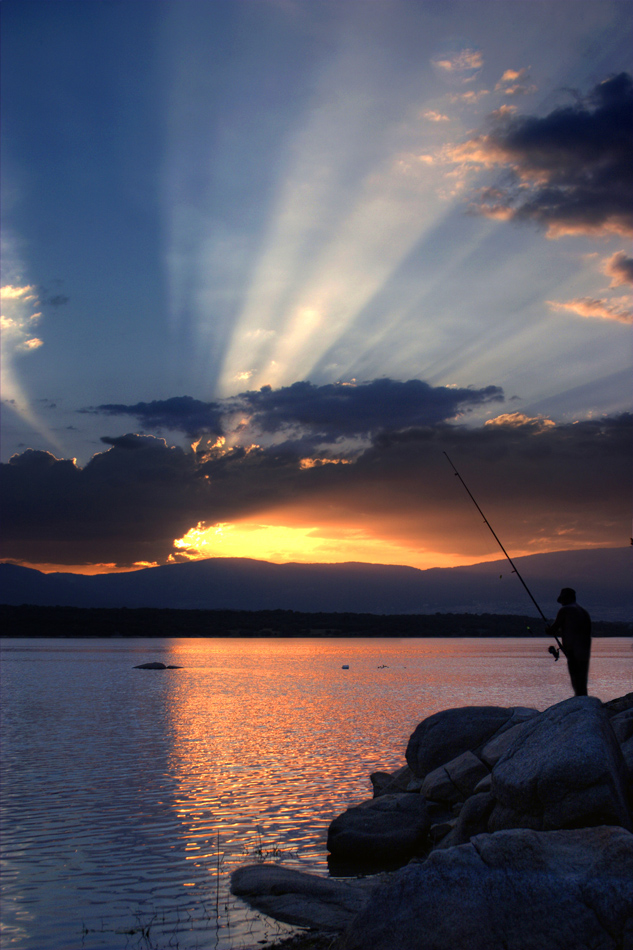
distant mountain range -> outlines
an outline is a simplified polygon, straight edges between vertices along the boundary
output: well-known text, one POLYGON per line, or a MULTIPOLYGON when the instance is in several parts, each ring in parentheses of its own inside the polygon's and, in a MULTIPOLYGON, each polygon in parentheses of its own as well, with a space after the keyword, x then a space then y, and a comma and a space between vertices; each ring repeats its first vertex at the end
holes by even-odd
MULTIPOLYGON (((260 610, 277 609, 307 612, 342 612, 388 614, 434 613, 486 613, 538 615, 529 597, 505 559, 466 567, 420 570, 409 567, 360 563, 328 564, 278 564, 243 558, 215 558, 144 569, 135 572, 89 576, 63 573, 48 574, 12 564, 0 564, 0 604, 49 606, 260 610)), ((516 558, 515 564, 546 616, 553 617, 557 609, 556 598, 562 585, 576 588, 579 601, 599 620, 628 622, 633 618, 632 549, 628 547, 561 552, 516 558)))

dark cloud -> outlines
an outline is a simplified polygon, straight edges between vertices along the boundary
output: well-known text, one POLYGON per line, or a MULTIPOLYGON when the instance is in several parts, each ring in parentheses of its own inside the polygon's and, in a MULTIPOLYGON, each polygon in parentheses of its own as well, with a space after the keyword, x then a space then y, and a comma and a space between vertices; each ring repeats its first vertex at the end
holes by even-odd
POLYGON ((453 475, 443 453, 448 452, 494 524, 514 551, 562 549, 580 544, 627 544, 630 509, 630 456, 632 415, 551 427, 536 419, 522 424, 488 425, 474 429, 458 426, 439 425, 382 434, 353 466, 327 466, 309 471, 314 491, 309 501, 322 516, 331 511, 331 520, 354 524, 353 512, 359 523, 381 534, 409 540, 413 544, 428 544, 431 549, 476 554, 493 549, 474 508, 453 475))
POLYGON ((489 386, 481 389, 434 387, 420 380, 398 381, 386 378, 358 384, 333 384, 317 386, 307 382, 299 382, 277 389, 266 386, 257 391, 248 391, 220 402, 205 403, 187 396, 132 405, 108 404, 79 411, 117 415, 131 415, 146 428, 179 430, 194 438, 205 434, 222 435, 226 429, 226 420, 238 413, 247 418, 249 426, 263 433, 277 433, 286 430, 302 430, 295 437, 307 443, 317 440, 333 442, 342 437, 366 436, 384 429, 398 429, 408 426, 438 423, 486 403, 503 401, 503 392, 499 387, 489 386))
POLYGON ((164 561, 173 550, 173 541, 199 522, 226 522, 283 511, 297 523, 361 528, 378 537, 392 538, 434 550, 477 556, 491 552, 490 538, 443 455, 447 451, 511 552, 563 548, 586 544, 627 544, 628 528, 632 415, 555 426, 510 414, 497 424, 473 428, 442 423, 380 433, 368 448, 348 464, 306 465, 291 444, 254 449, 218 450, 204 457, 169 447, 160 439, 127 435, 82 468, 44 452, 29 450, 0 468, 3 526, 1 556, 33 563, 115 563, 127 565, 140 561, 164 561))
POLYGON ((116 404, 105 404, 89 409, 78 410, 82 412, 97 413, 109 415, 128 415, 137 419, 140 424, 149 428, 181 431, 194 438, 203 434, 221 435, 223 431, 221 423, 222 409, 218 403, 199 401, 187 395, 163 400, 155 400, 149 403, 141 402, 134 405, 116 404))
POLYGON ((134 434, 129 434, 119 437, 101 437, 100 441, 105 444, 123 449, 133 450, 142 448, 148 445, 149 441, 152 437, 144 437, 134 434))
POLYGON ((60 291, 64 281, 58 279, 53 279, 50 283, 52 287, 41 286, 37 289, 41 305, 47 305, 56 307, 65 305, 71 298, 60 291))
POLYGON ((297 425, 321 432, 327 440, 333 441, 339 436, 362 436, 385 429, 398 429, 415 425, 436 424, 479 405, 493 401, 503 401, 503 392, 499 387, 489 386, 479 390, 433 387, 423 381, 415 379, 404 382, 386 378, 359 384, 332 384, 317 386, 307 382, 297 382, 290 386, 274 390, 269 387, 241 394, 236 401, 252 414, 251 422, 265 432, 276 432, 290 426, 297 425))
POLYGON ((455 150, 454 158, 492 166, 503 165, 513 174, 511 183, 484 190, 473 207, 480 213, 522 221, 532 221, 547 228, 552 237, 567 233, 633 233, 633 81, 628 73, 622 73, 597 85, 589 96, 568 107, 557 109, 543 117, 519 115, 506 117, 486 135, 481 135, 455 150))
POLYGON ((603 262, 603 272, 612 278, 610 286, 615 287, 633 283, 633 258, 629 256, 623 251, 619 251, 603 262))
POLYGON ((0 479, 2 486, 3 556, 43 563, 77 564, 86 563, 113 563, 128 565, 141 561, 165 560, 173 548, 173 540, 188 530, 208 506, 209 484, 199 475, 194 456, 177 448, 168 448, 164 440, 128 435, 115 441, 113 448, 94 456, 83 469, 70 460, 58 460, 48 452, 28 450, 0 467, 0 479), (132 444, 138 445, 136 451, 128 451, 132 444))

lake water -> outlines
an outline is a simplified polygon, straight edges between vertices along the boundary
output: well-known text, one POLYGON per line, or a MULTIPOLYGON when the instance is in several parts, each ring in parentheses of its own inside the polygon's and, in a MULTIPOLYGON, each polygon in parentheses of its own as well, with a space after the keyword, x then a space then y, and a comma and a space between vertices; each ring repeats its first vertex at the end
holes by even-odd
MULTIPOLYGON (((2 640, 2 947, 6 950, 118 950, 133 948, 248 949, 293 930, 254 913, 228 893, 228 878, 234 867, 263 859, 327 875, 326 833, 329 822, 345 808, 371 796, 369 772, 401 767, 409 735, 420 720, 441 709, 464 705, 527 705, 542 709, 571 695, 565 663, 552 660, 546 640, 226 639, 117 639, 2 640), (132 668, 151 659, 178 665, 183 669, 157 672, 132 668)), ((605 701, 633 690, 633 656, 630 639, 596 639, 590 674, 590 692, 605 701)))

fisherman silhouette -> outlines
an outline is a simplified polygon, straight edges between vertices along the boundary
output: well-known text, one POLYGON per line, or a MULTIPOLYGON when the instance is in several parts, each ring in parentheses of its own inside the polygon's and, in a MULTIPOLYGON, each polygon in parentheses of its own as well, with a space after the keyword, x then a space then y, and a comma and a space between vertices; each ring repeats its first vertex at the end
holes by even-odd
POLYGON ((587 686, 591 644, 591 620, 587 611, 576 603, 576 591, 570 588, 563 588, 557 600, 561 607, 553 624, 547 628, 551 634, 561 633, 562 648, 567 660, 568 669, 572 686, 576 696, 587 695, 587 686))

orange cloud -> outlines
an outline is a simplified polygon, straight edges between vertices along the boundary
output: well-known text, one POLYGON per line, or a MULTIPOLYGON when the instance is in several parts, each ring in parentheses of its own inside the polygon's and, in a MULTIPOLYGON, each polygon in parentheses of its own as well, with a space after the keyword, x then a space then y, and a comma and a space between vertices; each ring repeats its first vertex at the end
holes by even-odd
POLYGON ((507 69, 495 87, 495 92, 501 92, 506 96, 525 96, 536 91, 537 87, 534 84, 526 85, 526 80, 530 79, 530 73, 529 69, 507 69))
POLYGON ((618 298, 602 299, 587 297, 578 298, 565 302, 548 301, 549 306, 557 310, 566 310, 577 314, 582 317, 604 319, 629 324, 633 323, 633 299, 627 295, 618 298))
POLYGON ((529 71, 526 67, 519 70, 508 69, 504 72, 500 80, 495 87, 495 91, 500 92, 507 96, 516 96, 529 94, 537 91, 537 87, 533 84, 527 85, 525 83, 529 78, 529 71))
POLYGON ((479 70, 483 65, 483 58, 481 52, 473 49, 464 49, 456 53, 450 54, 440 58, 437 58, 432 61, 434 66, 444 72, 449 73, 455 73, 470 72, 474 70, 479 70))
POLYGON ((299 466, 301 470, 327 465, 348 464, 352 464, 351 460, 343 458, 338 459, 320 458, 304 458, 299 461, 299 466))
POLYGON ((522 413, 515 412, 502 414, 485 422, 485 426, 503 426, 516 427, 529 425, 535 429, 540 430, 555 426, 555 422, 542 416, 530 417, 522 413))
POLYGON ((450 121, 448 116, 433 110, 430 110, 424 113, 423 112, 423 117, 429 121, 438 122, 450 121))
POLYGON ((517 109, 515 105, 502 104, 499 108, 490 113, 490 118, 497 123, 508 119, 516 113, 517 109))
POLYGON ((489 95, 489 90, 483 89, 479 90, 471 90, 461 93, 454 93, 449 96, 449 101, 453 103, 462 102, 466 104, 474 104, 481 98, 484 96, 489 95))
POLYGON ((499 83, 498 83, 496 89, 502 84, 525 80, 528 77, 529 73, 528 69, 524 68, 519 70, 507 69, 503 74, 499 83))

